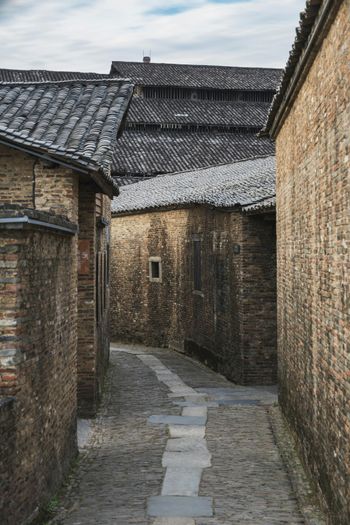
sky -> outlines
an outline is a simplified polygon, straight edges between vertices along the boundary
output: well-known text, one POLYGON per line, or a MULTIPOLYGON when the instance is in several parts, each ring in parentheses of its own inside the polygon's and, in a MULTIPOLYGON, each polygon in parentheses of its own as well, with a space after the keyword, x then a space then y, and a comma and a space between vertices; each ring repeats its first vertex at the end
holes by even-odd
POLYGON ((243 66, 284 67, 293 42, 300 11, 304 9, 306 0, 0 0, 0 32, 1 68, 26 69, 49 69, 109 73, 111 60, 139 61, 151 52, 152 62, 164 62, 243 66))

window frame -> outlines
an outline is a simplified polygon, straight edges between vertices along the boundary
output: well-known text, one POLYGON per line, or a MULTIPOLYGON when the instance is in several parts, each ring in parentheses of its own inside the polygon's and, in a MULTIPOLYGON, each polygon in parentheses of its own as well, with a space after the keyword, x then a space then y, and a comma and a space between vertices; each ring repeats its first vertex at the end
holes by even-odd
POLYGON ((148 275, 150 283, 151 282, 162 282, 162 273, 163 275, 162 268, 162 264, 161 257, 157 256, 152 256, 150 257, 149 258, 149 270, 148 275), (158 263, 159 267, 159 275, 158 277, 154 277, 152 271, 152 263, 158 263))

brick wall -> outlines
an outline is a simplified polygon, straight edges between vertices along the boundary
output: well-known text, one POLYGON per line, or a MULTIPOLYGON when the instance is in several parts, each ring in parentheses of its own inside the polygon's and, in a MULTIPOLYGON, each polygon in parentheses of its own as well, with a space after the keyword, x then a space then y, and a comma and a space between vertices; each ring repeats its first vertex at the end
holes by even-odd
POLYGON ((13 497, 15 490, 13 474, 15 466, 16 450, 14 437, 16 432, 16 426, 14 406, 14 398, 7 397, 9 398, 0 398, 0 426, 1 430, 0 449, 0 511, 2 516, 5 505, 5 501, 10 501, 13 497))
POLYGON ((96 195, 93 188, 82 182, 79 187, 79 252, 80 262, 78 276, 78 295, 79 299, 78 310, 78 406, 80 415, 89 417, 95 414, 102 393, 103 379, 108 362, 109 354, 109 296, 106 272, 107 256, 107 248, 109 232, 110 212, 110 199, 106 196, 96 195))
POLYGON ((188 214, 187 209, 173 212, 146 214, 121 217, 112 219, 111 239, 111 338, 139 342, 152 346, 166 346, 169 339, 169 333, 173 324, 177 328, 180 324, 177 320, 177 302, 182 299, 175 296, 181 292, 179 283, 180 277, 177 273, 177 268, 182 266, 177 258, 183 259, 183 244, 186 233, 188 214), (149 282, 149 257, 162 256, 162 282, 149 282))
POLYGON ((243 383, 272 383, 276 381, 275 245, 275 222, 261 217, 243 216, 239 213, 225 213, 200 207, 190 209, 174 210, 118 217, 112 218, 111 319, 111 337, 115 340, 133 341, 156 346, 169 346, 196 356, 234 380, 243 383), (193 239, 201 240, 201 290, 194 291, 193 239), (162 282, 149 281, 149 257, 161 257, 162 271, 162 282))
POLYGON ((1 434, 1 442, 5 450, 4 481, 4 497, 1 501, 1 522, 7 525, 20 524, 32 514, 41 503, 50 498, 62 480, 76 451, 76 338, 77 280, 76 243, 74 235, 34 229, 0 230, 0 251, 1 273, 0 299, 1 303, 0 370, 0 395, 16 397, 11 412, 4 423, 5 435, 1 434), (7 432, 11 437, 5 441, 7 432), (6 479, 6 472, 12 474, 6 479))
POLYGON ((107 259, 110 212, 110 199, 103 195, 96 195, 97 185, 79 179, 79 175, 68 169, 45 163, 19 152, 0 146, 0 198, 4 204, 0 208, 0 217, 16 219, 16 223, 0 224, 0 397, 0 420, 2 424, 0 442, 1 475, 0 520, 5 525, 17 525, 31 518, 41 505, 51 497, 63 479, 76 452, 77 376, 77 345, 79 336, 78 387, 79 406, 84 414, 93 416, 100 396, 104 374, 108 361, 108 289, 102 293, 103 307, 100 317, 96 317, 97 286, 107 281, 107 259), (103 267, 97 284, 97 258, 102 254, 103 267), (80 234, 75 235, 79 220, 80 234), (10 396, 15 396, 9 404, 6 399, 10 396))
POLYGON ((35 178, 35 194, 34 207, 40 210, 44 210, 67 218, 73 222, 77 223, 78 217, 77 197, 78 193, 79 176, 73 173, 72 170, 55 165, 42 163, 37 161, 34 168, 35 178))
POLYGON ((0 202, 9 204, 20 205, 27 208, 47 211, 67 218, 73 222, 77 222, 77 200, 79 175, 73 173, 70 169, 43 162, 19 151, 0 145, 0 202))
POLYGON ((34 178, 33 173, 35 162, 34 158, 17 151, 4 146, 0 144, 0 203, 6 203, 19 204, 32 209, 34 206, 33 182, 34 178))
POLYGON ((350 290, 349 254, 350 238, 350 97, 349 63, 350 59, 350 2, 346 0, 342 4, 337 17, 329 31, 286 120, 277 138, 277 191, 278 211, 277 216, 278 260, 278 325, 280 399, 284 412, 296 433, 303 458, 331 511, 333 524, 342 525, 350 523, 350 483, 349 478, 350 458, 349 393, 350 290))

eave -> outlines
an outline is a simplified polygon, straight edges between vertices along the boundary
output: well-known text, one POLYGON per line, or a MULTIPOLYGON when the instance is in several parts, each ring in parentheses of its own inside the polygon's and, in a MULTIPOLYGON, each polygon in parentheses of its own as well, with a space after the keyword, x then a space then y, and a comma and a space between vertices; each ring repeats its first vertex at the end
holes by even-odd
MULTIPOLYGON (((287 117, 302 86, 315 59, 326 35, 339 9, 342 0, 324 0, 320 8, 304 47, 298 59, 290 80, 281 100, 278 103, 278 91, 275 98, 276 100, 276 109, 273 102, 271 107, 271 111, 265 127, 258 136, 264 136, 268 135, 275 140, 284 122, 287 117)), ((311 8, 315 4, 320 3, 316 0, 311 0, 310 3, 311 8)), ((286 70, 286 75, 288 69, 289 65, 286 70)))

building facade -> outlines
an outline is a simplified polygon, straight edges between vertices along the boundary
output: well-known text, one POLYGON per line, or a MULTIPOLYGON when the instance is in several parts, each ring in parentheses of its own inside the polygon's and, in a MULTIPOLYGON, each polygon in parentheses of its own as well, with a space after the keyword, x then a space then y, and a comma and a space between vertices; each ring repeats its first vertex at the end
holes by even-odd
POLYGON ((137 342, 152 346, 170 347, 199 359, 238 383, 245 384, 271 384, 276 382, 276 305, 274 191, 274 157, 264 157, 212 168, 163 176, 122 188, 121 194, 113 201, 111 250, 112 255, 111 280, 111 336, 113 340, 137 342))
POLYGON ((280 402, 295 434, 304 460, 317 485, 334 524, 343 525, 350 523, 350 486, 349 473, 350 463, 349 394, 350 290, 349 253, 350 239, 350 141, 349 137, 350 117, 350 4, 348 0, 336 1, 320 0, 307 3, 279 92, 270 112, 267 129, 272 137, 276 139, 277 175, 278 313, 278 339, 280 402))
POLYGON ((49 500, 60 484, 77 452, 76 433, 77 409, 83 414, 94 415, 99 398, 104 370, 107 364, 109 335, 107 329, 108 307, 107 250, 110 209, 110 200, 118 191, 109 173, 111 160, 110 149, 105 149, 107 143, 114 143, 132 93, 132 85, 119 81, 85 81, 0 84, 0 303, 0 417, 1 425, 0 448, 0 509, 1 523, 8 525, 27 523, 36 515, 40 506, 49 500), (94 108, 98 104, 105 113, 115 115, 107 121, 96 118, 94 108), (82 129, 77 118, 82 110, 88 114, 82 129))

